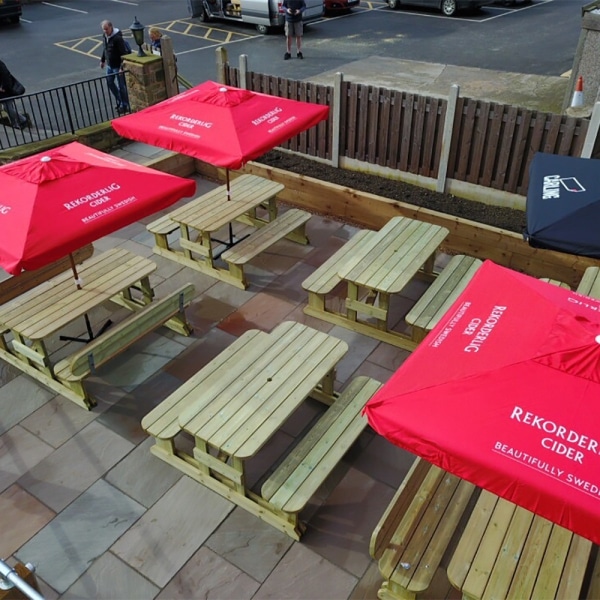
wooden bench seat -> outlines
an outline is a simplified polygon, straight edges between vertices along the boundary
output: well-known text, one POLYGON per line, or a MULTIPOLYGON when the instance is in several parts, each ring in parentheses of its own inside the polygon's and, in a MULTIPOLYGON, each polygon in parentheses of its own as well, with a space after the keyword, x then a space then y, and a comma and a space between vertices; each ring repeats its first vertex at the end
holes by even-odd
POLYGON ((302 283, 302 288, 309 292, 308 305, 318 310, 325 311, 325 295, 330 293, 341 280, 338 274, 342 263, 351 255, 352 251, 361 240, 369 235, 374 235, 375 232, 368 230, 362 230, 357 233, 332 255, 309 276, 302 283))
POLYGON ((475 486, 421 459, 417 458, 372 534, 369 553, 378 563, 380 572, 384 580, 378 594, 380 600, 416 598, 417 594, 426 591, 432 582, 441 563, 452 551, 457 538, 456 531, 461 521, 468 513, 475 486))
POLYGON ((155 238, 155 243, 157 247, 167 250, 171 250, 168 240, 168 235, 175 232, 179 229, 179 224, 171 219, 168 214, 157 219, 146 226, 147 230, 154 234, 155 238))
POLYGON ((290 209, 256 231, 221 255, 222 259, 228 264, 230 272, 245 288, 247 284, 243 266, 259 254, 289 234, 295 232, 303 239, 304 243, 308 243, 305 232, 305 225, 312 215, 308 212, 298 209, 290 209))
POLYGON ((474 274, 482 263, 479 259, 463 255, 455 255, 448 263, 419 300, 415 304, 406 316, 406 320, 413 328, 413 340, 418 343, 423 340, 429 331, 435 326, 466 287, 474 274))
POLYGON ((54 371, 55 375, 59 380, 91 402, 89 397, 82 384, 82 380, 108 361, 124 351, 148 333, 156 329, 171 319, 177 319, 188 334, 192 332, 185 318, 184 308, 190 304, 194 296, 194 285, 186 284, 164 298, 154 301, 130 316, 124 321, 112 327, 87 344, 84 348, 59 362, 55 367, 54 371))
POLYGON ((297 516, 367 425, 366 418, 362 416, 362 410, 365 404, 381 386, 380 382, 365 376, 361 376, 354 379, 274 472, 262 485, 261 496, 277 509, 282 511, 300 534, 302 529, 297 516))
POLYGON ((592 555, 588 565, 588 572, 586 577, 587 587, 581 597, 587 600, 600 600, 600 551, 597 546, 595 549, 596 553, 594 557, 594 550, 592 551, 592 555))
POLYGON ((582 278, 576 290, 577 292, 596 299, 600 299, 600 267, 593 266, 586 269, 582 278))

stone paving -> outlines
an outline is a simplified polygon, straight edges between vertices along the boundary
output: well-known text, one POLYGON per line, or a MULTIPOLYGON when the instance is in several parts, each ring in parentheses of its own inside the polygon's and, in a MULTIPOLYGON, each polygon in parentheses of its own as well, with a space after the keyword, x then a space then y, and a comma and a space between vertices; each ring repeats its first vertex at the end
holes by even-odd
MULTIPOLYGON (((299 283, 356 231, 354 227, 315 215, 308 224, 309 247, 283 241, 248 265, 250 287, 244 291, 152 254, 153 237, 146 232, 144 223, 137 223, 95 243, 96 253, 119 246, 155 260, 159 267, 151 279, 159 297, 188 281, 195 284, 197 297, 187 313, 195 333, 187 339, 162 327, 100 370, 89 386, 99 405, 89 412, 51 392, 7 364, 0 362, 0 557, 11 563, 16 559, 35 564, 45 598, 146 599, 206 598, 243 599, 375 599, 381 578, 368 552, 370 534, 412 462, 412 457, 367 429, 306 509, 307 532, 298 543, 150 454, 150 441, 139 425, 143 416, 248 328, 269 331, 282 320, 297 320, 347 341, 350 349, 338 368, 336 386, 338 390, 360 373, 386 382, 409 353, 303 314, 306 295, 299 283)), ((276 460, 323 407, 308 400, 251 463, 250 483, 257 486, 276 460)), ((421 291, 417 283, 393 308, 398 323, 421 291)), ((140 162, 157 151, 138 143, 116 153, 140 162)), ((123 314, 108 305, 90 315, 95 326, 123 314)), ((73 349, 58 339, 52 349, 60 357, 73 349)), ((198 194, 217 184, 198 179, 198 194)), ((444 597, 449 590, 444 582, 430 597, 444 597)), ((74 323, 70 334, 83 333, 84 323, 74 323)))

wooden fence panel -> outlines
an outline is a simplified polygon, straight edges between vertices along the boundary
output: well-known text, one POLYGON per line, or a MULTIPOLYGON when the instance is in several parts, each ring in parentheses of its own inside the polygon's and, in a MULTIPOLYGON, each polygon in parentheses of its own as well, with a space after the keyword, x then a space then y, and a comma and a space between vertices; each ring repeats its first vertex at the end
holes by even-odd
MULTIPOLYGON (((541 151, 561 155, 580 156, 590 120, 529 110, 524 108, 458 97, 452 133, 447 171, 449 178, 526 196, 529 176, 529 165, 536 152, 541 151)), ((343 81, 341 87, 339 156, 432 178, 437 176, 441 152, 443 127, 447 109, 447 101, 396 90, 392 90, 343 81)), ((333 87, 247 72, 248 87, 253 90, 302 101, 333 105, 333 87)), ((281 147, 328 160, 332 156, 332 115, 312 130, 290 139, 281 147)), ((239 85, 239 70, 225 65, 225 77, 230 85, 239 85)))

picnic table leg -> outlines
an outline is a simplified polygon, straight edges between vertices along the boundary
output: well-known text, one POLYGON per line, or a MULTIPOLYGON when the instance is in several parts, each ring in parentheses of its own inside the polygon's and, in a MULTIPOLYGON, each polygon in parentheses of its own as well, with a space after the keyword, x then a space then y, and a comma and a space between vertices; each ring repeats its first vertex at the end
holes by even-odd
POLYGON ((143 304, 147 305, 151 303, 155 295, 154 291, 151 285, 148 277, 143 277, 140 282, 140 287, 142 292, 143 298, 143 304))
POLYGON ((0 349, 4 350, 8 352, 10 351, 7 341, 4 334, 8 333, 8 329, 7 331, 1 331, 0 334, 0 349))
POLYGON ((316 310, 323 312, 327 311, 326 310, 325 299, 326 298, 325 294, 321 294, 309 291, 308 294, 308 305, 316 310))
POLYGON ((244 461, 241 459, 232 456, 232 465, 234 469, 240 473, 240 478, 241 482, 239 483, 234 482, 234 488, 239 494, 244 496, 246 495, 245 480, 245 476, 244 461))
POLYGON ((205 247, 207 251, 207 260, 208 265, 213 269, 217 269, 214 264, 214 260, 212 248, 212 241, 210 235, 210 233, 206 232, 201 232, 201 245, 205 247))
POLYGON ((202 457, 210 456, 207 443, 199 438, 195 438, 195 446, 193 452, 195 457, 198 461, 198 471, 208 477, 211 477, 210 470, 205 461, 202 457))
MULTIPOLYGON (((191 241, 190 237, 189 228, 187 225, 181 224, 180 226, 181 238, 182 238, 188 241, 191 241)), ((193 260, 191 250, 184 248, 183 253, 185 257, 191 260, 193 260)))
POLYGON ((377 326, 379 330, 388 331, 388 322, 390 299, 390 294, 381 292, 379 294, 379 308, 385 312, 385 317, 382 319, 377 319, 377 326))
POLYGON ((435 253, 429 257, 425 262, 423 266, 423 272, 427 274, 432 275, 434 274, 434 265, 435 261, 436 253, 435 253))
POLYGON ((335 391, 334 387, 336 376, 336 370, 334 368, 323 378, 317 387, 316 386, 309 395, 310 397, 327 405, 327 406, 331 406, 339 395, 335 391))
MULTIPOLYGON (((355 283, 348 281, 348 288, 347 292, 348 300, 356 302, 358 299, 358 287, 355 283)), ((352 321, 357 322, 357 311, 353 309, 346 308, 347 318, 352 321)))
POLYGON ((269 222, 270 222, 276 219, 278 214, 278 210, 276 201, 275 197, 271 198, 270 198, 268 202, 267 209, 269 217, 268 218, 269 222))

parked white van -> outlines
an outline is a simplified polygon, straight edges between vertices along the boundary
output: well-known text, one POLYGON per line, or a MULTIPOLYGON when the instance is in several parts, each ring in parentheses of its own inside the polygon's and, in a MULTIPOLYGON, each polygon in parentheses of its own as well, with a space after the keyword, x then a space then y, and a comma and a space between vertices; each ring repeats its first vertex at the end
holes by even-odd
MULTIPOLYGON (((284 27, 284 12, 282 8, 282 0, 187 0, 189 13, 192 18, 200 18, 201 21, 206 22, 212 19, 220 19, 254 24, 259 33, 267 34, 271 28, 284 27)), ((324 12, 324 0, 305 0, 307 7, 303 14, 304 23, 320 18, 324 12)))

